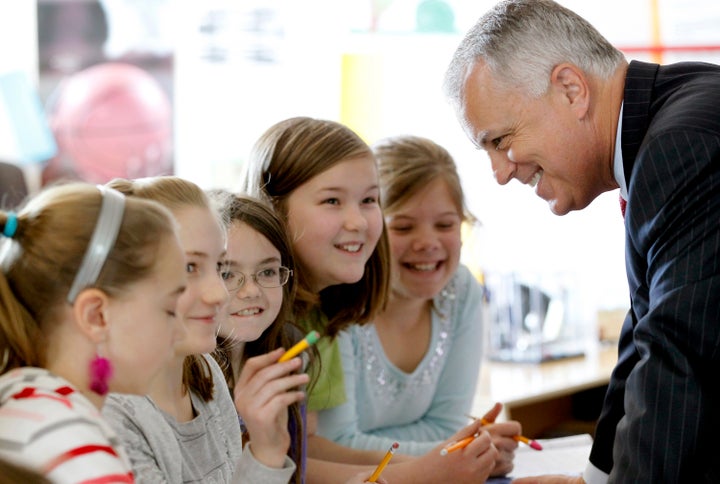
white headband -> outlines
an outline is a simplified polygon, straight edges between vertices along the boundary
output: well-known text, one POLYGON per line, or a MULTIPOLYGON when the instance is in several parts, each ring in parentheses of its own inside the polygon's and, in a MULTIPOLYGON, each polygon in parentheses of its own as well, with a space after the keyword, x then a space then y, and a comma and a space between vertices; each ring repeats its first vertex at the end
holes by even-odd
POLYGON ((95 227, 81 264, 67 297, 67 301, 72 304, 81 290, 95 283, 110 251, 114 245, 122 222, 125 205, 125 196, 116 190, 102 186, 97 186, 102 195, 102 204, 95 227))

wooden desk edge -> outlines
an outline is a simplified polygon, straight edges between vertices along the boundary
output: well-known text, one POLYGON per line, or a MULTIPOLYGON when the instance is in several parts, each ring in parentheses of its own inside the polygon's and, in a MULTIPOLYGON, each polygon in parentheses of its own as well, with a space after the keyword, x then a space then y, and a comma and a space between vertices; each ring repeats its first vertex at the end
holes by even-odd
POLYGON ((599 346, 583 357, 574 358, 543 363, 500 363, 484 360, 475 396, 474 413, 481 412, 497 401, 503 403, 506 409, 570 395, 585 390, 602 386, 607 384, 617 361, 617 348, 613 346, 599 346), (566 369, 573 374, 564 382, 559 382, 557 376, 566 369), (501 375, 493 381, 493 372, 501 375))

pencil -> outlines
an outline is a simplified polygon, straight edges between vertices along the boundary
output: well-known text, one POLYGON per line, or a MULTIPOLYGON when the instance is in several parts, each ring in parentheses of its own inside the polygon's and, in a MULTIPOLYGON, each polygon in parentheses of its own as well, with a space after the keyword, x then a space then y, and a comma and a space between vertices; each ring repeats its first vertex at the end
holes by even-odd
POLYGON ((382 472, 389 462, 393 455, 395 451, 399 446, 399 442, 394 442, 389 449, 373 473, 370 477, 367 482, 376 482, 380 476, 382 472))
POLYGON ((440 454, 444 456, 451 452, 464 448, 472 442, 479 434, 475 434, 465 438, 448 445, 441 450, 440 454))
POLYGON ((283 362, 287 361, 296 356, 309 347, 317 342, 320 336, 318 332, 313 330, 308 333, 305 338, 296 344, 284 353, 278 360, 278 362, 283 362))
MULTIPOLYGON (((541 444, 536 441, 521 435, 517 435, 512 438, 517 441, 525 444, 538 451, 542 450, 541 444)), ((480 420, 483 425, 489 425, 493 423, 484 418, 479 418, 469 415, 465 415, 469 418, 476 420, 480 420)))
POLYGON ((542 447, 537 441, 529 439, 528 438, 521 435, 518 435, 513 437, 516 441, 522 442, 534 449, 537 450, 542 450, 542 447))

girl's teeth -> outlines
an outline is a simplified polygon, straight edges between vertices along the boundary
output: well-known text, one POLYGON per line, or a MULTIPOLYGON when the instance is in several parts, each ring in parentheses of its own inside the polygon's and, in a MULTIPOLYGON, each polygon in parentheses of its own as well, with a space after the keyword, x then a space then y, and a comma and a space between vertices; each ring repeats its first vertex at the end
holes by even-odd
POLYGON ((359 251, 361 247, 361 244, 354 244, 352 245, 346 245, 340 246, 340 248, 346 251, 354 253, 359 251))
POLYGON ((437 264, 433 263, 429 263, 427 264, 416 264, 412 265, 412 268, 416 270, 423 271, 431 271, 435 269, 437 264))
POLYGON ((238 311, 234 314, 236 314, 240 316, 250 316, 258 314, 261 310, 258 308, 253 308, 251 309, 247 309, 239 311, 238 311))

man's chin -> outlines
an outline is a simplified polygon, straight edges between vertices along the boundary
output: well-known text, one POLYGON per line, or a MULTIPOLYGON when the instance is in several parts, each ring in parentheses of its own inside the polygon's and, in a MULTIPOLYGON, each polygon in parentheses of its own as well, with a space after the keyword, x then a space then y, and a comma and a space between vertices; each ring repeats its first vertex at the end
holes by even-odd
POLYGON ((557 199, 552 199, 547 202, 550 209, 553 214, 559 216, 563 216, 573 210, 572 208, 566 205, 560 204, 557 199))

